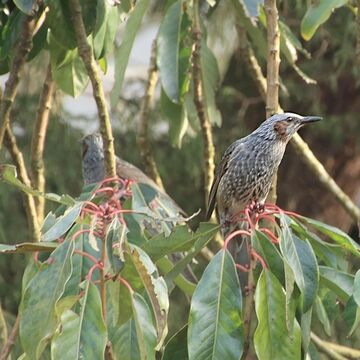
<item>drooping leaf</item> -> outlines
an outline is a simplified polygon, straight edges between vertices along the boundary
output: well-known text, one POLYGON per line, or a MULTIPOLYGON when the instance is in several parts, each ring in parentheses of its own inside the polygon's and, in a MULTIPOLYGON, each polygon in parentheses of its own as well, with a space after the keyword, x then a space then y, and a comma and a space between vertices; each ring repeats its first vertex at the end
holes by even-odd
POLYGON ((258 281, 255 294, 255 307, 258 320, 258 324, 254 336, 254 347, 259 360, 268 359, 286 360, 290 359, 297 360, 301 360, 301 334, 300 327, 296 320, 293 321, 293 329, 289 332, 286 324, 285 307, 285 295, 280 283, 270 271, 263 270, 258 281))
POLYGON ((72 269, 71 262, 71 258, 74 248, 73 242, 67 241, 57 247, 47 262, 42 264, 38 272, 25 288, 20 309, 20 336, 23 347, 28 357, 35 360, 39 358, 45 347, 47 342, 53 334, 56 328, 58 321, 56 314, 55 308, 64 291, 65 286, 71 275, 72 269))
POLYGON ((351 296, 347 302, 345 306, 345 308, 342 315, 344 319, 348 329, 348 336, 351 336, 358 327, 360 323, 360 308, 356 303, 353 296, 351 296))
POLYGON ((123 248, 126 237, 127 230, 125 225, 120 223, 119 219, 116 216, 109 225, 107 229, 106 241, 107 255, 111 265, 112 269, 115 274, 121 270, 124 265, 123 248))
POLYGON ((319 320, 323 326, 325 333, 329 336, 331 336, 331 328, 329 318, 327 314, 326 310, 322 301, 320 297, 317 296, 316 298, 315 305, 315 311, 317 316, 319 320))
POLYGON ((17 172, 15 166, 6 164, 2 164, 0 167, 0 180, 8 183, 18 188, 22 191, 29 194, 36 196, 44 197, 48 200, 52 201, 57 202, 64 205, 70 206, 75 204, 75 200, 69 195, 64 195, 60 196, 56 194, 49 193, 45 194, 35 190, 27 186, 17 179, 17 172))
POLYGON ((360 270, 358 270, 355 275, 354 281, 354 285, 353 296, 355 301, 360 308, 360 270))
POLYGON ((227 250, 221 250, 215 256, 208 265, 198 285, 192 298, 191 305, 188 329, 188 344, 189 360, 203 360, 218 359, 239 360, 243 351, 243 326, 241 315, 242 299, 240 285, 234 261, 227 250))
POLYGON ((335 227, 310 218, 305 217, 301 216, 301 219, 314 227, 319 231, 326 235, 335 242, 340 245, 345 249, 349 251, 356 256, 360 258, 360 245, 355 242, 350 236, 341 230, 335 227))
POLYGON ((310 5, 301 23, 301 34, 305 40, 310 40, 313 36, 320 25, 326 22, 335 9, 344 5, 349 1, 345 0, 320 0, 315 3, 310 5))
POLYGON ((40 252, 51 252, 56 248, 58 244, 54 243, 45 243, 39 242, 41 243, 24 243, 12 245, 4 244, 0 244, 0 253, 18 253, 35 252, 39 251, 40 252))
POLYGON ((183 96, 187 91, 189 82, 188 71, 191 50, 189 46, 185 46, 184 42, 184 38, 189 36, 189 21, 185 12, 182 0, 176 0, 167 10, 159 29, 159 33, 157 39, 157 65, 159 69, 161 83, 163 89, 170 101, 177 104, 181 102, 183 96))
POLYGON ((110 101, 111 99, 111 106, 115 107, 118 102, 124 78, 125 72, 128 62, 131 50, 137 33, 140 27, 142 19, 147 9, 149 4, 149 0, 141 0, 137 1, 134 9, 131 13, 129 17, 123 34, 123 38, 120 46, 116 50, 114 55, 115 57, 115 77, 114 86, 111 92, 110 101))
POLYGON ((289 266, 290 266, 294 274, 295 281, 301 292, 302 296, 302 302, 303 312, 308 311, 315 300, 315 297, 317 292, 319 277, 319 271, 315 255, 308 241, 299 239, 291 230, 288 224, 289 222, 285 216, 281 214, 280 218, 282 230, 281 234, 280 249, 289 266))
POLYGON ((353 294, 354 284, 354 276, 350 274, 329 267, 323 266, 319 266, 320 274, 320 281, 327 287, 336 293, 339 298, 343 301, 348 301, 349 297, 353 294))
POLYGON ((187 337, 187 325, 186 325, 173 335, 166 344, 161 360, 188 360, 187 337))
POLYGON ((304 352, 307 353, 309 346, 310 342, 311 326, 312 317, 313 307, 309 307, 311 308, 306 312, 301 314, 301 320, 300 325, 302 337, 301 336, 302 343, 302 347, 304 352))
POLYGON ((63 215, 57 218, 53 226, 42 235, 41 240, 44 242, 49 242, 57 239, 68 231, 74 223, 77 218, 78 218, 82 208, 83 203, 79 202, 72 207, 67 209, 63 215))

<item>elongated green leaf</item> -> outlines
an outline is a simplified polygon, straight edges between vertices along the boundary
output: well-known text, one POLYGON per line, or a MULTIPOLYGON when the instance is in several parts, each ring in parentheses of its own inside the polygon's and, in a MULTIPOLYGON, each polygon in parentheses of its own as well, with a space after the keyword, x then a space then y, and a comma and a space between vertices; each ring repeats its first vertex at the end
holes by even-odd
POLYGON ((200 223, 199 227, 194 233, 189 230, 188 226, 184 225, 179 225, 174 228, 169 236, 167 236, 163 233, 156 236, 152 238, 146 243, 141 248, 156 261, 163 256, 178 252, 186 251, 190 250, 196 241, 200 238, 204 236, 212 236, 218 229, 218 225, 211 223, 200 223))
POLYGON ((99 292, 96 286, 88 280, 81 283, 84 290, 83 296, 80 301, 81 307, 79 322, 79 327, 76 336, 75 356, 74 359, 104 359, 104 355, 107 338, 107 332, 103 317, 102 316, 101 301, 99 292))
POLYGON ((301 34, 305 40, 310 40, 315 33, 318 27, 325 22, 326 22, 335 9, 344 5, 349 1, 345 0, 319 0, 308 8, 306 13, 303 18, 301 24, 301 34))
POLYGON ((303 312, 307 312, 315 300, 315 297, 317 292, 319 277, 319 272, 316 257, 308 241, 299 239, 295 234, 293 234, 288 224, 288 219, 284 216, 280 214, 280 219, 282 228, 280 245, 280 249, 289 266, 290 266, 294 274, 295 281, 302 294, 302 300, 303 312))
POLYGON ((189 60, 191 51, 189 47, 184 47, 184 37, 189 35, 188 29, 189 22, 184 11, 182 0, 176 0, 167 10, 159 29, 159 33, 157 39, 157 64, 159 69, 161 82, 163 88, 170 101, 174 103, 179 103, 183 95, 187 90, 189 80, 187 72, 189 65, 189 60))
POLYGON ((360 308, 360 270, 358 270, 355 275, 354 284, 353 296, 355 301, 360 308))
POLYGON ((254 336, 254 342, 255 350, 259 360, 271 359, 284 360, 292 359, 293 360, 301 360, 301 334, 299 325, 295 318, 293 329, 289 332, 286 325, 285 306, 285 297, 284 292, 279 282, 273 274, 269 271, 264 270, 260 276, 257 285, 255 295, 255 307, 258 320, 258 324, 254 336))
POLYGON ((293 329, 295 316, 295 308, 296 306, 295 301, 293 296, 295 284, 295 281, 294 274, 291 268, 285 260, 284 264, 285 278, 285 308, 286 322, 288 330, 290 331, 293 329))
POLYGON ((137 33, 140 27, 142 19, 147 9, 149 4, 149 0, 141 0, 137 1, 134 9, 130 15, 125 28, 121 45, 116 49, 115 54, 115 77, 114 86, 111 92, 110 101, 111 99, 111 106, 115 107, 118 101, 120 94, 124 78, 125 71, 127 66, 131 50, 137 33))
POLYGON ((271 271, 278 279, 282 284, 285 284, 285 276, 284 271, 283 260, 281 255, 276 247, 265 234, 261 232, 256 230, 252 239, 252 244, 255 250, 260 253, 260 254, 264 259, 266 263, 271 271))
POLYGON ((135 324, 141 360, 155 360, 155 349, 157 342, 157 336, 155 328, 153 324, 152 316, 149 308, 147 304, 140 294, 134 293, 132 297, 132 301, 135 324))
POLYGON ((164 350, 161 360, 188 360, 187 337, 187 325, 186 325, 172 336, 167 343, 164 350))
POLYGON ((20 336, 23 347, 28 357, 35 360, 39 358, 45 347, 47 342, 54 332, 58 321, 55 310, 56 305, 64 291, 65 286, 71 275, 72 269, 71 262, 71 258, 74 248, 73 242, 66 241, 59 245, 50 257, 48 262, 43 264, 36 275, 32 279, 25 289, 22 300, 20 311, 21 322, 20 323, 20 336))
POLYGON ((344 311, 342 315, 349 330, 348 332, 348 336, 351 336, 358 327, 360 322, 360 308, 356 303, 353 296, 351 296, 347 302, 344 311))
POLYGON ((320 279, 323 284, 330 289, 336 293, 339 298, 343 301, 347 301, 353 293, 354 285, 354 276, 344 272, 329 267, 321 266, 319 267, 320 273, 320 279))
POLYGON ((56 248, 58 244, 54 243, 45 243, 39 242, 41 243, 24 243, 12 245, 2 244, 0 244, 0 253, 21 253, 42 251, 45 252, 51 252, 56 248))
POLYGON ((218 359, 237 360, 241 357, 243 350, 243 325, 241 317, 242 299, 240 285, 234 262, 230 254, 227 250, 221 250, 216 254, 207 267, 194 293, 191 303, 188 332, 188 347, 190 360, 203 360, 218 359))
POLYGON ((6 321, 4 317, 3 309, 0 306, 0 344, 1 348, 3 348, 8 338, 8 331, 6 321))
POLYGON ((315 311, 317 316, 319 320, 323 326, 325 333, 329 336, 331 336, 331 328, 329 318, 327 314, 326 310, 322 301, 320 297, 317 296, 316 298, 315 305, 315 311))
POLYGON ((341 230, 335 227, 326 224, 314 219, 308 218, 302 216, 301 219, 313 226, 318 230, 340 245, 345 249, 349 251, 356 256, 360 258, 360 245, 355 242, 350 236, 341 230))
POLYGON ((57 218, 53 226, 44 234, 42 236, 41 240, 44 242, 49 242, 57 239, 68 231, 74 223, 77 218, 78 218, 82 208, 83 204, 79 202, 72 207, 66 210, 64 214, 57 218))
MULTIPOLYGON (((169 302, 166 283, 162 277, 158 275, 157 270, 150 258, 144 251, 135 245, 131 245, 129 253, 130 255, 130 259, 138 274, 150 300, 156 322, 157 336, 157 349, 161 346, 167 333, 167 317, 169 306, 169 302)), ((131 283, 132 287, 133 283, 131 283)))
POLYGON ((302 344, 303 352, 307 353, 309 347, 310 341, 311 325, 313 308, 311 307, 306 313, 302 313, 301 316, 301 320, 300 324, 302 337, 302 344))
POLYGON ((61 327, 55 335, 51 343, 51 357, 53 360, 70 359, 76 359, 77 339, 80 324, 79 320, 79 316, 71 310, 66 310, 61 316, 61 327))
POLYGON ((118 273, 122 268, 124 264, 123 248, 126 237, 126 233, 127 231, 126 226, 120 223, 119 218, 115 217, 108 227, 107 231, 106 240, 107 255, 114 273, 118 273))
POLYGON ((18 188, 24 192, 32 195, 46 198, 48 200, 60 203, 69 206, 75 205, 75 201, 70 195, 64 195, 60 196, 56 194, 49 193, 45 194, 35 190, 28 186, 24 184, 19 180, 17 178, 17 174, 16 167, 12 165, 4 164, 0 166, 0 180, 8 183, 18 188))

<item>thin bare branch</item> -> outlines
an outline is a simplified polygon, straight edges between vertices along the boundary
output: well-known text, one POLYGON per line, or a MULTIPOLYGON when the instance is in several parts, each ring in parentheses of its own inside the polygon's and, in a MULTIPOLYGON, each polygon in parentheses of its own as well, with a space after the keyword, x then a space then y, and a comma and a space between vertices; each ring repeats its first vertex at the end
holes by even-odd
POLYGON ((5 133, 10 121, 10 115, 17 92, 20 79, 20 74, 24 66, 27 57, 32 47, 32 37, 37 23, 33 15, 29 15, 24 17, 22 28, 19 38, 14 50, 14 55, 10 70, 8 79, 6 82, 3 97, 0 106, 0 148, 1 150, 5 133))
POLYGON ((107 175, 110 177, 116 176, 116 169, 114 145, 114 140, 112 132, 110 117, 101 80, 99 75, 97 63, 96 62, 91 47, 88 43, 83 20, 81 6, 79 0, 69 0, 69 4, 71 12, 71 17, 77 41, 79 54, 83 61, 92 84, 93 94, 98 110, 100 125, 100 130, 104 143, 104 151, 106 170, 107 175))
MULTIPOLYGON (((40 98, 37 114, 33 129, 31 151, 31 166, 32 184, 33 188, 41 192, 45 192, 45 170, 43 158, 46 134, 47 130, 50 111, 52 103, 52 99, 54 88, 54 82, 52 78, 50 60, 49 62, 47 72, 40 98)), ((36 197, 35 202, 39 225, 41 224, 44 218, 44 213, 45 199, 42 197, 36 197)))
MULTIPOLYGON (((23 182, 26 186, 32 186, 27 172, 23 155, 17 145, 16 139, 9 125, 8 125, 6 130, 4 139, 4 143, 12 158, 13 162, 17 168, 18 176, 19 180, 23 182)), ((37 215, 34 197, 32 195, 23 193, 23 195, 25 198, 25 208, 28 222, 32 237, 32 241, 36 242, 40 241, 40 228, 37 215)))
POLYGON ((337 352, 333 349, 328 346, 325 342, 312 332, 311 331, 310 337, 311 335, 311 339, 321 352, 322 352, 327 355, 332 359, 337 360, 346 360, 348 359, 337 352))
POLYGON ((192 70, 194 86, 194 101, 197 111, 200 123, 203 140, 204 164, 205 162, 204 175, 205 201, 207 201, 208 197, 214 177, 215 164, 214 163, 215 151, 212 133, 211 124, 206 111, 203 96, 203 86, 201 74, 200 56, 201 44, 201 31, 199 13, 199 0, 193 0, 193 29, 194 43, 192 55, 192 70))
POLYGON ((144 163, 146 173, 154 180, 161 189, 164 189, 164 187, 159 173, 156 164, 151 147, 149 140, 148 128, 149 116, 150 108, 157 82, 158 78, 157 68, 156 63, 156 40, 153 41, 150 62, 148 73, 148 78, 145 91, 140 113, 140 122, 138 140, 140 151, 141 156, 144 163))
POLYGON ((19 331, 20 320, 19 313, 17 316, 11 332, 4 346, 1 350, 0 355, 0 360, 6 360, 10 354, 11 351, 14 345, 19 331))
MULTIPOLYGON (((295 134, 290 143, 291 143, 312 172, 328 191, 336 198, 339 203, 354 220, 358 222, 360 218, 360 208, 356 206, 349 196, 336 184, 335 180, 331 177, 322 164, 315 156, 309 147, 299 134, 295 134)), ((264 76, 257 70, 260 69, 257 60, 253 55, 252 61, 247 63, 250 67, 254 66, 256 67, 249 72, 252 74, 258 74, 253 78, 258 88, 259 92, 262 96, 266 93, 266 82, 264 76)), ((248 48, 251 49, 251 45, 248 43, 244 49, 248 48)), ((283 111, 282 110, 279 106, 279 111, 283 111)), ((266 100, 263 96, 264 102, 266 100)))

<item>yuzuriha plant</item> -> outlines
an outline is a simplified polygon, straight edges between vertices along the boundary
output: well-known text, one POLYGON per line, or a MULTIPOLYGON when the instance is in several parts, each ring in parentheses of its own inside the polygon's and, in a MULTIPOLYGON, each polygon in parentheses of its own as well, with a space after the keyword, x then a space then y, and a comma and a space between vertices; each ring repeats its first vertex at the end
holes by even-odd
MULTIPOLYGON (((222 249, 218 251, 206 267, 198 283, 193 283, 182 275, 183 271, 210 241, 219 228, 216 224, 201 223, 195 232, 189 230, 185 219, 174 212, 170 205, 159 200, 157 193, 151 187, 114 178, 85 188, 83 194, 76 200, 69 196, 43 195, 62 204, 55 213, 49 213, 42 226, 42 242, 0 246, 0 252, 35 252, 24 273, 20 316, 20 336, 23 359, 174 359, 189 360, 208 359, 240 359, 255 355, 259 359, 316 359, 317 349, 326 344, 318 335, 331 335, 331 323, 335 321, 351 336, 357 330, 360 317, 360 271, 352 271, 348 264, 360 257, 359 245, 341 230, 272 205, 266 205, 260 212, 247 207, 238 220, 247 224, 244 230, 235 231, 226 238, 222 249), (169 310, 174 304, 170 294, 175 286, 191 300, 190 311, 187 304, 183 304, 183 312, 189 311, 188 321, 181 325, 170 324, 171 334, 167 336, 169 310), (250 262, 236 264, 227 249, 228 244, 239 234, 246 243, 250 262), (170 260, 170 255, 182 252, 182 257, 175 265, 170 260), (247 273, 247 283, 239 283, 239 273, 247 273)), ((3 165, 0 172, 2 179, 28 192, 35 192, 18 181, 13 167, 3 165)), ((357 352, 349 347, 333 348, 333 343, 327 343, 328 349, 344 357, 341 351, 357 352)))

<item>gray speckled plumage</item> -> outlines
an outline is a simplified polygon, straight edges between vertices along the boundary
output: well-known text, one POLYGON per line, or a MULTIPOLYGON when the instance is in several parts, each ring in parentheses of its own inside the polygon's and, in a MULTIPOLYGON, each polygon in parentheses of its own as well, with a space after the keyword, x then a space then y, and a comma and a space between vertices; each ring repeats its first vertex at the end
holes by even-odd
POLYGON ((273 115, 261 124, 257 129, 247 136, 236 141, 229 146, 225 152, 217 168, 215 178, 210 192, 207 213, 207 217, 210 218, 216 203, 220 224, 222 225, 224 235, 226 235, 226 224, 231 223, 234 215, 238 214, 242 210, 248 205, 252 203, 264 203, 269 192, 273 177, 283 157, 287 143, 296 132, 305 124, 320 120, 320 117, 310 116, 305 117, 292 113, 282 113, 273 115))

